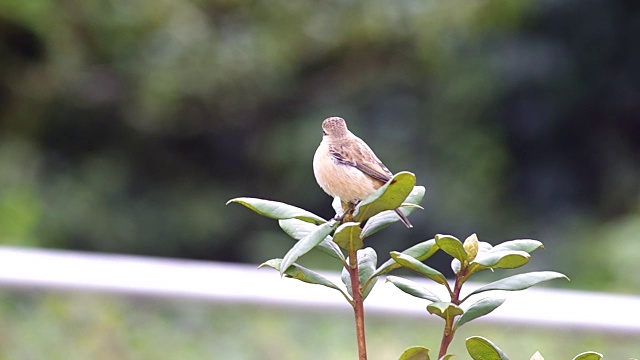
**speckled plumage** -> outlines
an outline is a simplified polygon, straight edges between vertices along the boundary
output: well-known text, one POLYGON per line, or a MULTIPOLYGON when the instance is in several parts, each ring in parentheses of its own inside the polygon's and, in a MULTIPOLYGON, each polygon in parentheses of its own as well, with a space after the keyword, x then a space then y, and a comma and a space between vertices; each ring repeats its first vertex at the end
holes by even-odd
MULTIPOLYGON (((370 195, 392 178, 392 174, 365 142, 349 131, 344 120, 338 117, 329 117, 322 122, 323 138, 314 156, 313 162, 314 174, 319 185, 328 195, 341 197, 340 199, 354 204, 370 195)), ((412 227, 411 223, 397 208, 396 210, 403 223, 408 227, 412 227)))

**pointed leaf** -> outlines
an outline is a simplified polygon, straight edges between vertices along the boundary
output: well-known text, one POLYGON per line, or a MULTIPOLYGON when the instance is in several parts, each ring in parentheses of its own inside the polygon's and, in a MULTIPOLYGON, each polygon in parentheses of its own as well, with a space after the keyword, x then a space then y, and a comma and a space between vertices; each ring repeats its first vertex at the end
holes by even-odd
POLYGON ((343 204, 340 198, 340 197, 335 196, 333 200, 331 205, 335 212, 337 216, 342 216, 344 212, 343 204))
POLYGON ((412 296, 428 300, 432 302, 439 302, 441 301, 438 297, 425 287, 413 281, 405 279, 400 277, 394 276, 388 276, 386 281, 391 283, 404 292, 412 296))
MULTIPOLYGON (((386 210, 372 217, 368 220, 363 228, 362 237, 363 239, 370 236, 379 231, 400 220, 399 216, 392 210, 386 210)), ((410 194, 399 209, 407 217, 416 207, 407 207, 406 204, 410 204, 416 206, 422 201, 426 191, 425 187, 421 186, 415 186, 410 194)))
POLYGON ((463 309, 456 305, 452 303, 448 302, 433 302, 427 306, 427 311, 431 314, 436 315, 442 318, 446 321, 451 320, 456 316, 463 314, 463 309))
POLYGON ((337 226, 337 222, 331 221, 318 226, 306 236, 295 244, 287 253, 283 258, 281 266, 281 274, 284 274, 288 267, 292 265, 299 258, 311 250, 329 236, 329 235, 337 226))
POLYGON ((479 241, 479 253, 489 251, 493 249, 493 247, 490 243, 481 241, 479 241))
POLYGON ((361 283, 361 287, 364 287, 362 290, 363 300, 367 297, 377 282, 377 278, 370 282, 368 282, 372 275, 375 271, 377 264, 377 254, 373 248, 369 247, 358 251, 358 263, 359 275, 361 283), (365 288, 364 285, 367 284, 365 288))
POLYGON ((452 236, 439 234, 435 236, 435 240, 439 248, 446 252, 446 253, 462 262, 467 261, 467 254, 463 246, 463 242, 452 236))
MULTIPOLYGON (((491 244, 486 242, 480 241, 478 243, 478 253, 475 257, 481 256, 485 253, 489 251, 493 248, 491 244)), ((451 266, 452 270, 457 275, 461 268, 461 264, 459 260, 454 258, 452 261, 451 266)), ((477 264, 471 263, 469 269, 470 273, 472 273, 483 270, 488 268, 482 267, 477 264)))
POLYGON ((495 290, 514 291, 523 290, 544 281, 562 278, 569 280, 565 275, 557 272, 549 271, 542 271, 538 272, 533 272, 515 275, 490 283, 479 288, 470 293, 467 297, 476 294, 487 291, 495 290))
POLYGON ((457 319, 455 326, 455 330, 456 329, 468 322, 475 319, 485 315, 491 312, 501 305, 505 300, 505 298, 484 298, 475 303, 468 308, 461 317, 457 319))
MULTIPOLYGON (((286 269, 285 276, 299 280, 308 283, 322 285, 334 289, 338 290, 342 292, 340 288, 332 282, 319 274, 309 269, 303 267, 297 264, 295 264, 286 269)), ((274 269, 280 271, 280 266, 283 259, 272 259, 266 262, 265 262, 258 267, 261 268, 266 266, 274 269)))
MULTIPOLYGON (((282 230, 295 240, 301 240, 318 227, 314 224, 296 219, 286 219, 284 220, 279 220, 279 224, 282 230)), ((337 259, 344 261, 345 259, 344 255, 337 244, 333 242, 330 235, 318 244, 318 249, 337 259)))
POLYGON ((511 251, 507 250, 503 251, 495 251, 495 247, 493 250, 479 254, 475 260, 470 264, 477 265, 483 269, 489 268, 498 269, 511 269, 520 267, 529 262, 530 256, 527 252, 521 251, 511 251))
POLYGON ((531 239, 518 239, 514 240, 506 241, 505 242, 498 244, 494 247, 493 247, 492 251, 503 251, 508 250, 519 251, 523 251, 529 253, 529 254, 538 249, 543 247, 543 245, 540 241, 531 239))
MULTIPOLYGON (((492 245, 486 242, 478 241, 478 252, 475 258, 469 258, 469 261, 479 257, 483 256, 492 249, 492 245)), ((468 268, 469 274, 488 269, 489 268, 481 266, 473 261, 468 268)), ((461 264, 459 260, 454 258, 452 261, 451 266, 452 270, 457 275, 461 268, 461 264)))
POLYGON ((589 351, 577 355, 577 356, 572 359, 574 360, 599 360, 603 358, 602 354, 595 352, 589 351))
POLYGON ((347 222, 340 225, 336 230, 333 236, 333 241, 337 244, 343 249, 347 251, 355 251, 363 247, 363 243, 360 237, 362 230, 360 227, 360 223, 356 222, 347 222))
MULTIPOLYGON (((377 255, 374 249, 369 247, 364 249, 358 250, 357 254, 358 260, 358 268, 361 287, 365 285, 373 273, 377 264, 377 255)), ((349 273, 346 268, 343 268, 341 275, 341 279, 346 286, 349 294, 353 296, 351 279, 349 273)), ((367 284, 366 288, 362 289, 361 290, 364 301, 377 282, 377 278, 367 284)))
POLYGON ((406 349, 402 354, 398 360, 430 360, 429 354, 429 349, 421 346, 415 346, 406 349))
POLYGON ((479 336, 475 336, 466 339, 466 347, 469 353, 473 360, 508 360, 508 358, 501 349, 494 344, 489 340, 485 338, 479 336))
POLYGON ((390 256, 398 263, 402 266, 419 274, 427 277, 435 281, 440 284, 444 284, 447 283, 446 277, 438 271, 426 265, 412 257, 401 253, 395 252, 390 252, 390 256))
MULTIPOLYGON (((402 254, 404 254, 412 257, 419 261, 424 261, 433 255, 438 249, 434 239, 430 239, 421 243, 419 243, 403 251, 402 254)), ((385 274, 393 270, 402 267, 395 260, 391 258, 379 267, 374 275, 379 276, 385 274)))
POLYGON ((321 224, 327 222, 322 218, 306 210, 287 204, 275 201, 255 198, 244 197, 240 197, 229 200, 226 204, 235 203, 241 204, 257 213, 266 217, 278 220, 295 218, 304 221, 317 224, 321 224))
POLYGON ((358 204, 355 209, 353 215, 356 221, 362 222, 379 213, 386 210, 393 210, 399 207, 404 202, 415 186, 416 179, 414 174, 407 172, 401 172, 396 175, 384 185, 358 204))
POLYGON ((439 359, 442 360, 448 360, 456 356, 453 354, 448 354, 439 359))
MULTIPOLYGON (((406 202, 406 199, 405 202, 403 202, 399 208, 403 208, 416 209, 424 210, 424 207, 420 205, 409 202, 406 202)), ((415 186, 414 189, 418 187, 419 186, 415 186)), ((411 196, 411 195, 412 194, 408 195, 411 196)))
POLYGON ((530 359, 531 360, 544 360, 544 358, 541 354, 540 352, 535 352, 537 353, 534 353, 530 359))

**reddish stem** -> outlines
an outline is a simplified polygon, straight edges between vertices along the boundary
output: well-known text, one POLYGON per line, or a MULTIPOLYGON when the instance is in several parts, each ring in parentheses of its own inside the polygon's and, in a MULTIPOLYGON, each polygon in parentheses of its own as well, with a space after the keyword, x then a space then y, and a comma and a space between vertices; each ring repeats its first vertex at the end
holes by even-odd
MULTIPOLYGON (((448 348, 453 339, 454 333, 453 331, 449 330, 447 333, 446 329, 441 340, 441 345, 438 357, 438 359, 440 359, 446 355, 448 350, 448 348)), ((449 324, 447 324, 446 327, 449 327, 449 324)))
POLYGON ((356 334, 359 357, 359 360, 367 360, 365 335, 364 312, 363 297, 362 297, 359 274, 356 250, 349 252, 349 265, 348 270, 350 275, 353 300, 353 304, 356 327, 356 334))
MULTIPOLYGON (((438 358, 439 359, 443 357, 447 354, 448 348, 452 341, 456 330, 453 329, 453 319, 449 319, 451 320, 446 320, 445 328, 444 330, 439 353, 438 358)), ((464 279, 466 275, 466 270, 461 270, 456 276, 453 291, 451 295, 451 302, 456 305, 461 305, 460 296, 462 284, 464 283, 464 279)))

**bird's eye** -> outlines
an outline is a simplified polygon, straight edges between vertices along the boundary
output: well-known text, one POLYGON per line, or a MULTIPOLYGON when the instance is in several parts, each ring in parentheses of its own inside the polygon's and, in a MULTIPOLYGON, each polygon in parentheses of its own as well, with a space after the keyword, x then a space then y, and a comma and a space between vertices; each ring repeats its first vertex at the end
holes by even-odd
POLYGON ((323 136, 326 136, 327 134, 327 133, 324 129, 322 132, 323 136))

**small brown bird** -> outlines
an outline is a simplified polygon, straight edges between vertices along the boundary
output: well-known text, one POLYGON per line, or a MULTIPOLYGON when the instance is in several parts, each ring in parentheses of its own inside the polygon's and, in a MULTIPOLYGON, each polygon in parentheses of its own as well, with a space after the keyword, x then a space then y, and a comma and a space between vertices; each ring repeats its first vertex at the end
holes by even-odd
MULTIPOLYGON (((366 143, 349 131, 344 120, 339 117, 329 117, 322 122, 323 138, 314 156, 313 163, 314 174, 319 185, 326 193, 334 197, 338 196, 343 201, 356 204, 374 192, 394 176, 378 158, 366 143)), ((413 227, 407 218, 399 209, 395 209, 402 222, 409 228, 413 227)))

